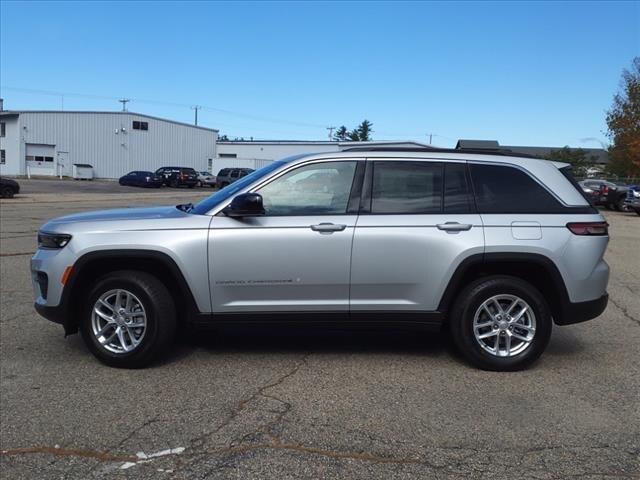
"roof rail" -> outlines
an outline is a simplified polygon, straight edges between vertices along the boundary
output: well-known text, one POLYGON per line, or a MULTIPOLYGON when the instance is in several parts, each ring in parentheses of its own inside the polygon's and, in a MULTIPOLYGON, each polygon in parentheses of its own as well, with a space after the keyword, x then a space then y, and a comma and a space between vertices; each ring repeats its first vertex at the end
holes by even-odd
POLYGON ((511 150, 500 148, 496 149, 492 148, 479 149, 463 148, 454 149, 448 148, 413 147, 385 147, 376 146, 374 147, 355 147, 345 148, 341 151, 348 152, 397 152, 452 153, 460 153, 492 155, 519 157, 525 158, 540 159, 542 158, 533 155, 515 152, 511 150))

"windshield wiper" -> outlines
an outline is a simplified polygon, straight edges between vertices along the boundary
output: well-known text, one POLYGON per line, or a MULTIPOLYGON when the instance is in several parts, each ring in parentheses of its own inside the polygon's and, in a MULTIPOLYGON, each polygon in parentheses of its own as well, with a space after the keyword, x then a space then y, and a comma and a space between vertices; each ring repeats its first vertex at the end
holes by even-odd
POLYGON ((176 205, 176 208, 187 213, 188 213, 194 208, 194 204, 192 203, 188 203, 186 204, 182 204, 176 205))

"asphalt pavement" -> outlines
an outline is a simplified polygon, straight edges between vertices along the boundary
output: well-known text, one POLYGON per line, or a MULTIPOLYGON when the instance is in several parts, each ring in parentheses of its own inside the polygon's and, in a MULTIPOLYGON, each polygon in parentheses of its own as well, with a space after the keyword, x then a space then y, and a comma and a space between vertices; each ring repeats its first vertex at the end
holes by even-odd
POLYGON ((578 325, 555 328, 546 354, 528 371, 512 373, 483 372, 470 367, 453 350, 447 335, 397 331, 345 332, 300 329, 232 330, 181 338, 172 354, 160 363, 144 370, 119 370, 102 366, 90 355, 77 334, 64 339, 61 327, 39 317, 33 309, 29 265, 38 226, 53 216, 100 208, 193 202, 210 192, 166 189, 150 191, 129 188, 118 195, 85 186, 94 182, 69 182, 82 187, 58 187, 32 180, 15 200, 0 200, 0 477, 8 479, 166 478, 171 479, 282 479, 531 478, 640 478, 640 216, 607 211, 612 239, 606 257, 612 268, 609 308, 598 319, 578 325))

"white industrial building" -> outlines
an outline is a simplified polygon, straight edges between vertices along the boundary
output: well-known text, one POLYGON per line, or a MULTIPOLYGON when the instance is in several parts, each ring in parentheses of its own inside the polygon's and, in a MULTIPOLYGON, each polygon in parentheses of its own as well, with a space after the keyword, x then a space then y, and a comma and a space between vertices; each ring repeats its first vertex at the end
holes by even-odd
POLYGON ((346 148, 361 147, 370 147, 381 146, 403 148, 429 148, 429 145, 410 141, 370 141, 362 142, 346 141, 342 142, 334 141, 314 141, 275 140, 271 141, 217 141, 217 156, 213 166, 213 174, 217 173, 221 168, 236 167, 241 167, 257 169, 273 161, 288 156, 303 153, 317 153, 342 151, 346 148))
POLYGON ((33 175, 56 176, 72 176, 74 164, 90 164, 93 168, 93 175, 98 178, 115 179, 133 170, 153 171, 163 166, 181 166, 192 167, 199 171, 211 170, 216 154, 217 130, 182 123, 132 112, 46 111, 0 111, 0 175, 16 176, 33 175))

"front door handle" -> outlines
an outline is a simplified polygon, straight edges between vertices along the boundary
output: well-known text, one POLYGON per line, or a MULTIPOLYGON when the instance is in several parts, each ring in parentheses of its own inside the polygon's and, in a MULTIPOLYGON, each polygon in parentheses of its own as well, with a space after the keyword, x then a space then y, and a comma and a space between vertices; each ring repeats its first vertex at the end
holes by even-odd
POLYGON ((447 222, 443 224, 437 224, 436 227, 441 230, 449 232, 467 231, 472 228, 472 224, 462 224, 458 222, 447 222))
POLYGON ((324 223, 309 226, 314 231, 316 231, 325 234, 341 231, 345 230, 346 226, 342 224, 324 223))

